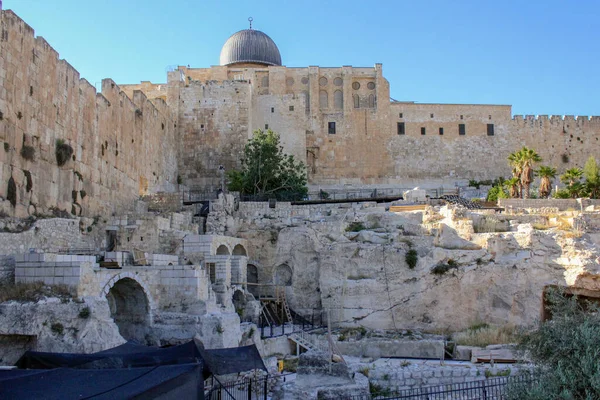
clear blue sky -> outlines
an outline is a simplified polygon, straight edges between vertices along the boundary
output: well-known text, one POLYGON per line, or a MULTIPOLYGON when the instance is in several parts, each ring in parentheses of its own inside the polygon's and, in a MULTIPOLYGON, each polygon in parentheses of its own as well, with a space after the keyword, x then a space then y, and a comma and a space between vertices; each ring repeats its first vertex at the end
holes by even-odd
POLYGON ((159 83, 166 81, 166 68, 171 65, 209 66, 218 64, 220 49, 230 35, 248 26, 247 17, 254 17, 254 28, 264 31, 277 43, 285 66, 372 66, 378 62, 383 63, 384 75, 391 83, 391 96, 396 99, 424 102, 513 104, 513 114, 555 114, 600 115, 600 0, 481 0, 309 1, 143 0, 3 0, 3 8, 13 10, 42 36, 93 85, 108 76, 118 83, 136 83, 144 79, 159 83))

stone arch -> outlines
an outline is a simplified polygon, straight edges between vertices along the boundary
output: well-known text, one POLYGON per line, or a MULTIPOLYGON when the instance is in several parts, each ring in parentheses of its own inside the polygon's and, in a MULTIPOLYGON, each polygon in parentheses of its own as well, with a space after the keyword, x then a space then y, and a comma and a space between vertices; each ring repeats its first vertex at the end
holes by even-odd
POLYGON ((292 286, 292 280, 293 272, 291 268, 286 264, 281 264, 276 268, 274 278, 274 282, 276 285, 287 286, 292 286))
POLYGON ((247 286, 247 290, 251 293, 257 298, 259 291, 259 287, 255 284, 258 284, 259 279, 258 278, 258 267, 254 264, 247 264, 246 277, 247 286))
POLYGON ((343 109, 343 92, 340 90, 336 90, 334 93, 334 107, 337 109, 343 109))
POLYGON ((322 108, 328 108, 328 95, 327 91, 323 90, 320 90, 319 93, 319 107, 322 108))
POLYGON ((247 256, 247 252, 244 246, 240 244, 238 244, 233 248, 232 255, 241 256, 247 256))
POLYGON ((356 95, 353 95, 354 108, 360 108, 360 98, 358 94, 354 94, 356 95))
POLYGON ((224 244, 222 244, 218 246, 216 250, 216 255, 229 255, 231 254, 229 248, 224 244))
POLYGON ((147 285, 132 273, 124 273, 113 276, 104 286, 102 293, 107 299, 111 315, 120 332, 121 336, 128 340, 135 340, 141 343, 145 343, 148 330, 152 323, 152 316, 155 306, 149 291, 147 285))

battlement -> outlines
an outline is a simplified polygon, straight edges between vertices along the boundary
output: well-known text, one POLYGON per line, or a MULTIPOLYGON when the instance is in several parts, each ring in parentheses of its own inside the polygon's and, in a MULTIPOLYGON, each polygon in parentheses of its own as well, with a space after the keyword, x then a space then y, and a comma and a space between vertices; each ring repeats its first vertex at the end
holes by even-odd
POLYGON ((563 115, 514 115, 512 119, 518 125, 523 125, 529 123, 549 123, 554 125, 561 124, 574 124, 577 126, 600 126, 600 116, 585 116, 563 115))

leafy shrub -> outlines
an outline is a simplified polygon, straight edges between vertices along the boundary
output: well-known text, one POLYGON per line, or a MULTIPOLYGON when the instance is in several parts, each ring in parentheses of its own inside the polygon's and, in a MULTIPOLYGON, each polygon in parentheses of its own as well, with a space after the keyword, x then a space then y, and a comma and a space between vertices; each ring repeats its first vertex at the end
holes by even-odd
POLYGON ((366 228, 362 222, 351 222, 346 229, 346 232, 359 232, 366 229, 366 228))
POLYGON ((62 335, 64 332, 64 326, 60 323, 53 323, 51 326, 51 331, 59 335, 62 335))
POLYGON ((62 166, 66 164, 69 160, 73 154, 73 149, 70 145, 66 143, 61 139, 57 139, 55 146, 55 154, 58 166, 62 166))
POLYGON ((410 269, 414 269, 416 267, 418 260, 418 255, 417 251, 411 248, 407 252, 405 256, 405 260, 407 264, 410 269))
POLYGON ((35 152, 36 152, 34 147, 29 145, 23 145, 23 146, 20 151, 20 156, 29 161, 34 161, 35 157, 35 152))
POLYGON ((452 259, 447 259, 449 260, 445 263, 442 262, 438 264, 431 269, 431 273, 435 275, 442 275, 451 270, 452 269, 456 269, 458 268, 458 264, 452 259))
POLYGON ((88 307, 84 307, 84 308, 80 310, 79 315, 80 318, 85 319, 89 318, 91 314, 90 308, 88 307))

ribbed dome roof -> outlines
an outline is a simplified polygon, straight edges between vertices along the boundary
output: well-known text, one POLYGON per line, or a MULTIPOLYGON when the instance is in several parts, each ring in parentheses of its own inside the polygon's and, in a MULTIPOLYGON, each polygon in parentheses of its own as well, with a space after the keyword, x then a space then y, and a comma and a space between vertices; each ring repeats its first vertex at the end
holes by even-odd
POLYGON ((227 40, 222 49, 220 56, 220 65, 224 66, 239 63, 256 63, 270 65, 281 66, 281 55, 274 41, 267 35, 263 32, 251 29, 246 29, 235 33, 227 40))

